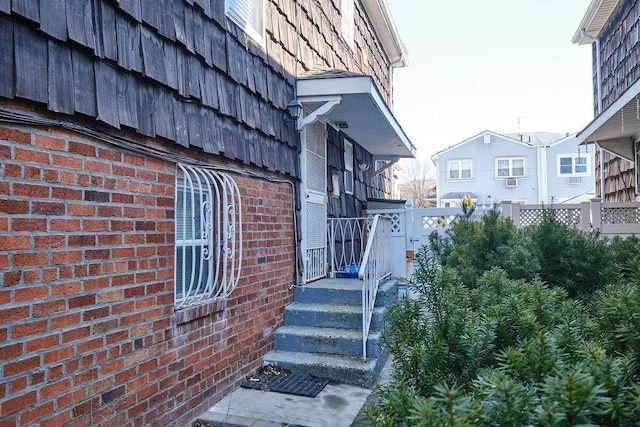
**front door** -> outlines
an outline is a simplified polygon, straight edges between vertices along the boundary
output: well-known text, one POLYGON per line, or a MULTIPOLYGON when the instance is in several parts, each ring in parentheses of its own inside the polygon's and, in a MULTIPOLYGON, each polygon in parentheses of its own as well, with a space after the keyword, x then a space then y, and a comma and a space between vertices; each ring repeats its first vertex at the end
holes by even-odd
POLYGON ((302 176, 302 185, 304 200, 302 208, 303 229, 303 236, 302 243, 305 269, 303 277, 305 283, 325 277, 327 257, 326 249, 327 235, 326 156, 326 144, 327 134, 326 125, 320 122, 315 122, 306 126, 301 134, 302 146, 301 166, 302 176))

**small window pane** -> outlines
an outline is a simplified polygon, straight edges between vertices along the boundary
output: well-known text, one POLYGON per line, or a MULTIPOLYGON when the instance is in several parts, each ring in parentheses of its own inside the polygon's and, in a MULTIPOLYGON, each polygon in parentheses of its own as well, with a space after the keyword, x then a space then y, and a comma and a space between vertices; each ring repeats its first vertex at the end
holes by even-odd
POLYGON ((524 163, 524 159, 514 159, 513 161, 513 165, 512 176, 521 177, 525 175, 524 163))
POLYGON ((497 176, 500 177, 508 177, 509 175, 509 160, 505 160, 501 159, 497 161, 497 176))
POLYGON ((456 161, 450 161, 448 165, 449 172, 448 173, 449 179, 458 179, 460 178, 459 171, 459 163, 456 161))

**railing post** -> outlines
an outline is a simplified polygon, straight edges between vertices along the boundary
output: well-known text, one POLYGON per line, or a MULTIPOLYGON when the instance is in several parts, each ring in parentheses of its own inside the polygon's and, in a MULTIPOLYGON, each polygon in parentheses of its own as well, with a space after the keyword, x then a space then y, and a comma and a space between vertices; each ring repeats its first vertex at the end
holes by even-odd
POLYGON ((590 232, 591 222, 591 211, 589 202, 582 202, 580 205, 580 227, 582 231, 586 232, 590 232))
POLYGON ((600 198, 594 198, 590 200, 591 219, 591 223, 594 230, 601 230, 602 226, 602 211, 601 213, 602 206, 600 198))
POLYGON ((511 218, 515 227, 520 229, 521 223, 521 204, 519 203, 511 203, 510 201, 511 211, 511 218))
POLYGON ((508 219, 512 219, 512 215, 511 202, 510 200, 504 200, 502 201, 501 202, 501 213, 503 218, 508 219))

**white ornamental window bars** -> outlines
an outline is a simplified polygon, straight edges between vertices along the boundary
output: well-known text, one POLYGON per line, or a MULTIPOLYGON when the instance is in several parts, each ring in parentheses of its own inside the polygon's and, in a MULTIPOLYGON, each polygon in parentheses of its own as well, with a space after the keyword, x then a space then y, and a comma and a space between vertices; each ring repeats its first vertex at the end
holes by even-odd
POLYGON ((175 204, 175 305, 176 309, 197 305, 212 300, 228 297, 237 285, 241 273, 242 257, 242 237, 241 200, 239 190, 234 180, 227 174, 208 169, 178 164, 175 204))

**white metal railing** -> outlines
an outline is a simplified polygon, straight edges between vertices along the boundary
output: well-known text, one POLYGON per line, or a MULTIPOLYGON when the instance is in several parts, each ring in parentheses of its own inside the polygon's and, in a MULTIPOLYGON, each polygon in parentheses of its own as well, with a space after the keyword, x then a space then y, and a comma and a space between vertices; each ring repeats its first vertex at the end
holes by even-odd
POLYGON ((238 187, 230 175, 209 169, 179 164, 176 191, 175 221, 176 227, 175 254, 176 259, 175 272, 175 309, 191 306, 212 299, 228 297, 236 286, 240 277, 242 261, 242 236, 241 199, 238 187))
POLYGON ((364 249, 365 232, 367 220, 366 218, 328 218, 327 238, 330 255, 330 277, 334 278, 338 275, 356 278, 364 249))
POLYGON ((367 354, 367 344, 369 331, 379 285, 383 280, 391 275, 391 247, 390 240, 391 236, 392 222, 390 217, 377 214, 373 218, 369 231, 365 250, 358 273, 358 277, 362 282, 362 316, 363 338, 363 358, 366 362, 367 354))
POLYGON ((307 248, 306 253, 305 283, 307 283, 322 278, 326 276, 326 259, 325 252, 326 248, 324 247, 319 247, 307 248))

